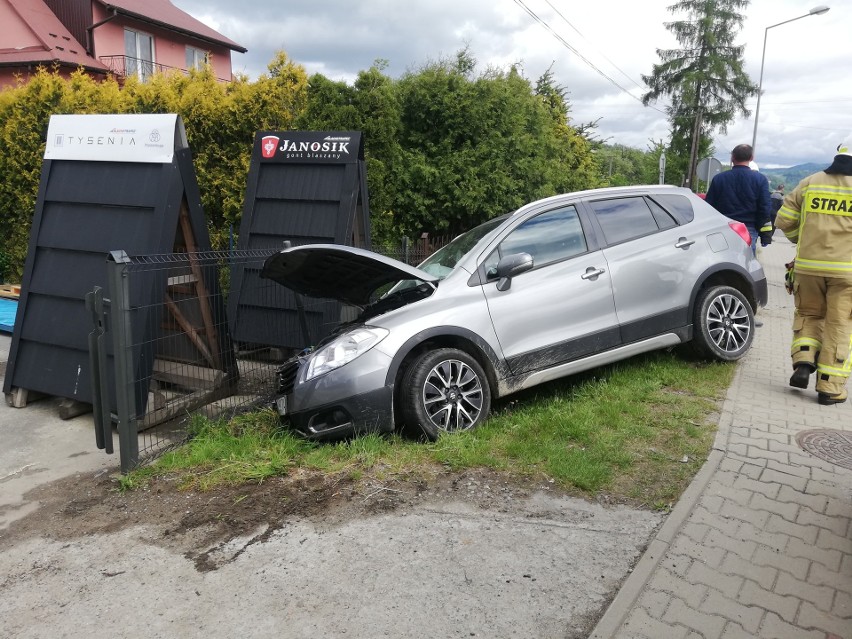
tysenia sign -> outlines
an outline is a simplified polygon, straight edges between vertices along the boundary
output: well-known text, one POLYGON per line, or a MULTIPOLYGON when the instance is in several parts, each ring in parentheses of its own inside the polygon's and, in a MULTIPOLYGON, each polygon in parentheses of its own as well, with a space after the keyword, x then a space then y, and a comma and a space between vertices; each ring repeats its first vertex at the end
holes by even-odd
POLYGON ((182 121, 177 114, 94 114, 90 115, 54 115, 50 118, 44 158, 54 160, 79 160, 119 162, 170 163, 176 149, 188 147, 182 121))

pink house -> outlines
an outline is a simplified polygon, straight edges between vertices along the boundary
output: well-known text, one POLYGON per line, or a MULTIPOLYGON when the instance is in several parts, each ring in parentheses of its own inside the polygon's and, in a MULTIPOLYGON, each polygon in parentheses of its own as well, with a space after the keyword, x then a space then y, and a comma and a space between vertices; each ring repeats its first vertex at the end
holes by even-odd
POLYGON ((65 76, 80 67, 95 76, 105 76, 110 73, 123 78, 134 74, 143 80, 155 72, 174 70, 185 71, 209 61, 215 75, 224 82, 232 79, 231 51, 245 53, 246 49, 177 8, 168 0, 0 0, 0 87, 14 84, 16 75, 26 80, 40 66, 52 68, 55 64, 65 76))

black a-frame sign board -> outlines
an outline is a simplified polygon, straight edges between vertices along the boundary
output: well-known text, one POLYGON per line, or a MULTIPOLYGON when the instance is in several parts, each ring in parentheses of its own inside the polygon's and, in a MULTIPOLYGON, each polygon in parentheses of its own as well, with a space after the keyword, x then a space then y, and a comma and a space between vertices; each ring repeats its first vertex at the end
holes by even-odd
MULTIPOLYGON (((93 318, 86 308, 85 295, 97 286, 107 290, 107 259, 112 251, 123 250, 128 256, 170 254, 180 245, 210 251, 210 243, 191 156, 181 119, 176 115, 60 115, 51 118, 14 330, 5 376, 4 393, 32 391, 92 404, 93 397, 87 337, 93 329, 93 318)), ((132 311, 135 412, 138 417, 145 414, 149 383, 156 360, 170 357, 157 342, 163 320, 163 291, 168 290, 168 269, 133 273, 129 300, 132 311)), ((203 274, 205 295, 198 303, 210 305, 205 316, 219 316, 217 347, 223 354, 232 351, 214 268, 203 274)), ((236 369, 232 355, 218 365, 232 376, 236 369)), ((115 398, 114 380, 110 379, 110 397, 115 398)))
MULTIPOLYGON (((371 249, 369 203, 362 136, 360 132, 287 131, 283 132, 258 132, 255 137, 237 249, 256 250, 283 249, 285 240, 294 246, 317 243, 332 243, 371 249)), ((335 302, 303 304, 290 290, 259 278, 261 264, 249 265, 235 263, 232 269, 228 314, 232 338, 239 343, 287 348, 302 348, 326 335, 340 320, 342 307, 335 302)))

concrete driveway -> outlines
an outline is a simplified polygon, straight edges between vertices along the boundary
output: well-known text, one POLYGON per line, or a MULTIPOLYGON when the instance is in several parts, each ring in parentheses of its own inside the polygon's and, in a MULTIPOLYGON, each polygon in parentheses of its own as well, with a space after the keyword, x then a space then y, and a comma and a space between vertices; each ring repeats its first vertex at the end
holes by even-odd
MULTIPOLYGON (((116 506, 98 509, 90 502, 97 486, 118 471, 118 458, 96 450, 91 414, 63 422, 57 415, 58 400, 50 399, 19 409, 0 404, 0 617, 0 636, 9 638, 78 637, 398 637, 586 637, 662 520, 659 514, 619 506, 609 507, 553 494, 544 486, 517 492, 469 479, 452 494, 434 492, 387 512, 352 518, 292 514, 242 537, 212 540, 201 530, 176 536, 174 523, 116 506), (98 511, 98 526, 79 526, 80 521, 98 511), (67 503, 46 499, 61 493, 67 503), (203 571, 196 558, 206 557, 203 571)), ((210 503, 212 495, 174 493, 181 514, 210 503)), ((0 334, 0 361, 6 362, 10 339, 0 334)))
MULTIPOLYGON (((26 499, 25 495, 35 486, 73 475, 116 468, 118 456, 109 456, 96 449, 92 415, 83 415, 65 422, 58 417, 59 399, 50 398, 33 403, 22 409, 11 408, 5 401, 0 403, 0 520, 0 531, 8 526, 11 522, 32 512, 39 504, 26 499)), ((12 339, 8 333, 0 333, 0 384, 5 378, 5 371, 12 339)), ((118 444, 115 436, 115 451, 118 444)))

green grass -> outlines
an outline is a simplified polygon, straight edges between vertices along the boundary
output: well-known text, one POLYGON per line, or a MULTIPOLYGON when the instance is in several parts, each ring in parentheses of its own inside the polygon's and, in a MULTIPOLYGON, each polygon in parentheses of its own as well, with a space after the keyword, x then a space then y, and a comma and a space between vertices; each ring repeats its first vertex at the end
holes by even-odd
POLYGON ((417 442, 397 436, 366 435, 346 442, 326 444, 311 443, 282 430, 271 410, 242 415, 228 422, 193 418, 193 438, 184 446, 122 479, 123 488, 133 488, 153 476, 177 476, 183 486, 201 490, 287 475, 301 469, 340 475, 356 480, 368 475, 381 478, 427 478, 440 469, 488 468, 523 480, 548 481, 567 491, 591 495, 603 494, 656 508, 665 508, 676 500, 706 458, 712 444, 718 407, 732 378, 735 365, 691 361, 673 353, 655 353, 522 392, 495 403, 490 420, 474 431, 446 436, 433 443, 417 442))

